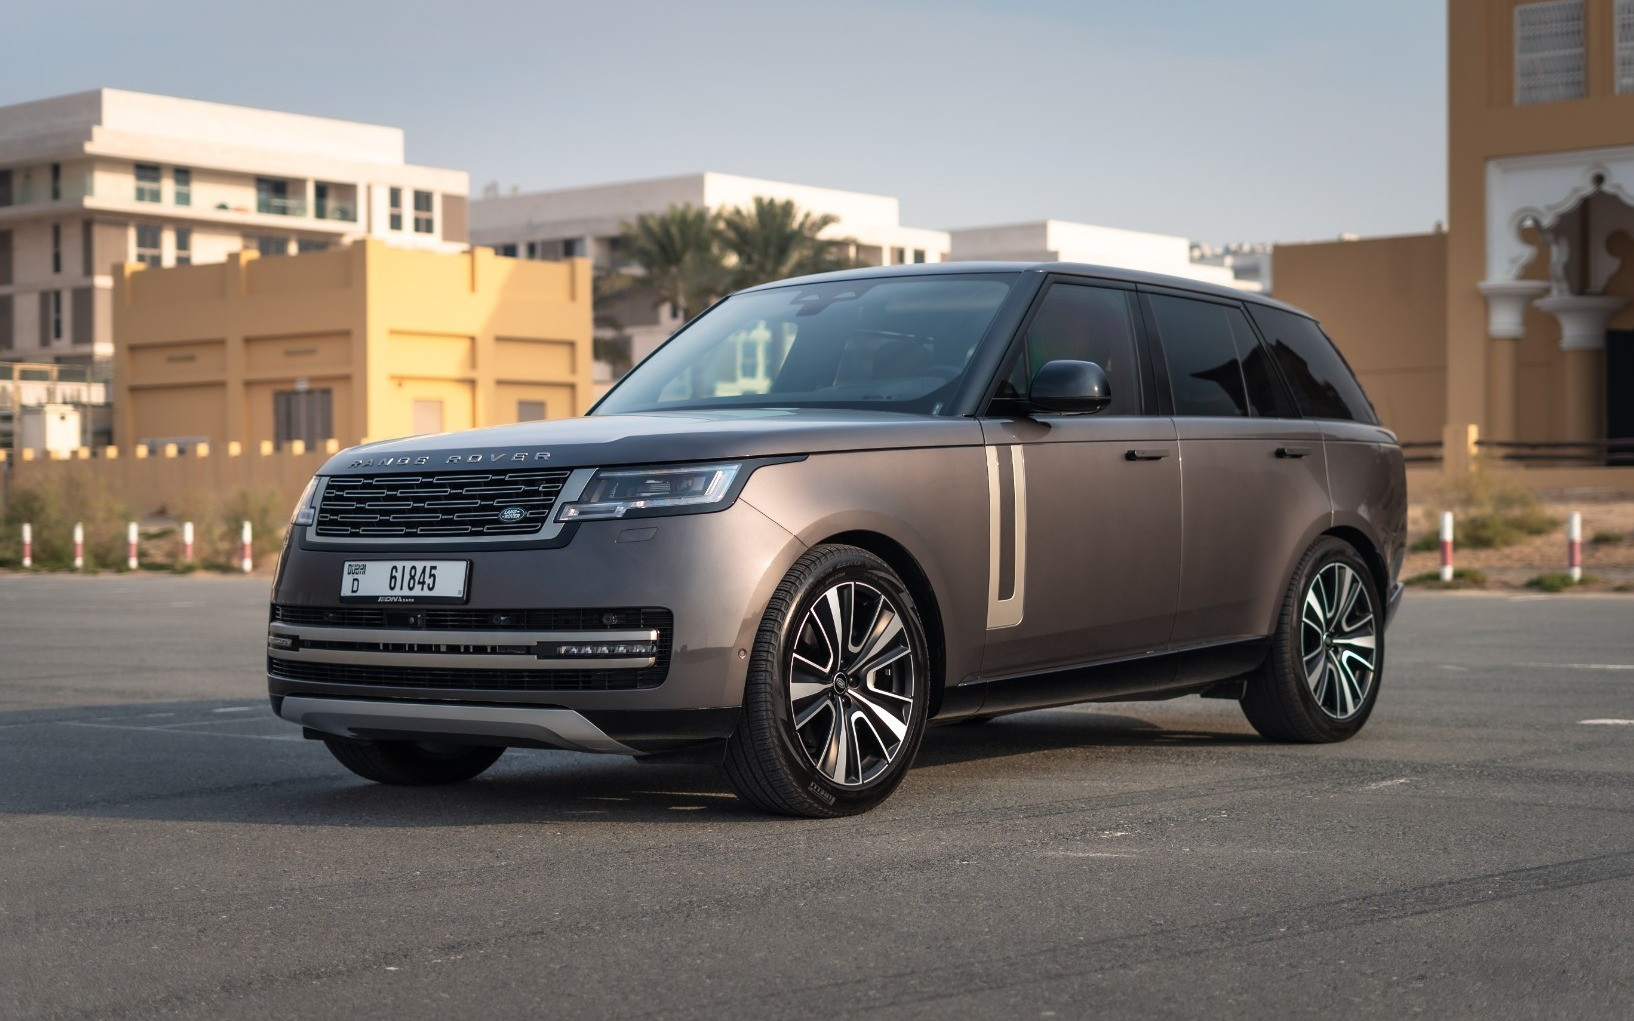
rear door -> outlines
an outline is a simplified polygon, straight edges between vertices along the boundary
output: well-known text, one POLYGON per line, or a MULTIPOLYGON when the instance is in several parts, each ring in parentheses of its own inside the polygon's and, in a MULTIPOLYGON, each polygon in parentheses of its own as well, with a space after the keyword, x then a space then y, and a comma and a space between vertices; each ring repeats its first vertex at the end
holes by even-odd
POLYGON ((1186 292, 1143 289, 1142 302, 1156 340, 1178 440, 1183 493, 1183 564, 1172 644, 1176 650, 1267 635, 1298 555, 1332 518, 1322 432, 1314 421, 1302 420, 1240 302, 1186 292))
MULTIPOLYGON (((1155 384, 1143 367, 1137 294, 1130 285, 1058 277, 1047 284, 1024 324, 990 416, 981 419, 986 443, 992 521, 988 629, 982 674, 992 679, 1161 652, 1168 644, 1180 574, 1180 474, 1173 423, 1155 411, 1155 384), (1020 413, 1018 400, 1041 364, 1054 359, 1094 360, 1108 373, 1113 404, 1094 415, 1020 413)), ((1038 697, 994 683, 985 707, 992 710, 1038 697)))

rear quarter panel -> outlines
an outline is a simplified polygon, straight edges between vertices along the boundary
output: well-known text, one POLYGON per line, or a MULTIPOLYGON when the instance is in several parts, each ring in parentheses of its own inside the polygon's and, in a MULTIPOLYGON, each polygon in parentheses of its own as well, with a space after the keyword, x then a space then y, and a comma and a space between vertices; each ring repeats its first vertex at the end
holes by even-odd
POLYGON ((1394 435, 1381 427, 1352 422, 1322 421, 1321 426, 1327 451, 1329 485, 1334 507, 1333 526, 1353 528, 1367 537, 1384 561, 1388 580, 1393 583, 1399 575, 1407 544, 1407 491, 1404 458, 1394 435))

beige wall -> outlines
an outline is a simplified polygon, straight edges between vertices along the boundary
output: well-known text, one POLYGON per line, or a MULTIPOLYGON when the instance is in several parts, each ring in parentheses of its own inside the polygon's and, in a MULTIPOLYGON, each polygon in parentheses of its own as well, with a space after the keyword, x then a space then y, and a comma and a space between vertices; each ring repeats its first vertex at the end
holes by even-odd
POLYGON ((1439 441, 1445 421, 1446 356, 1445 343, 1445 278, 1447 235, 1429 234, 1350 241, 1276 246, 1273 251, 1272 279, 1276 281, 1276 297, 1317 316, 1355 370, 1384 422, 1404 441, 1439 441))
POLYGON ((440 401, 444 430, 515 422, 518 400, 545 400, 550 418, 581 415, 591 401, 589 262, 548 263, 500 259, 485 249, 459 255, 403 250, 370 241, 324 252, 267 259, 242 251, 220 264, 154 270, 126 264, 116 281, 116 442, 127 447, 144 440, 196 436, 253 449, 274 438, 274 393, 304 386, 331 389, 336 437, 345 445, 414 432, 414 401, 440 401))

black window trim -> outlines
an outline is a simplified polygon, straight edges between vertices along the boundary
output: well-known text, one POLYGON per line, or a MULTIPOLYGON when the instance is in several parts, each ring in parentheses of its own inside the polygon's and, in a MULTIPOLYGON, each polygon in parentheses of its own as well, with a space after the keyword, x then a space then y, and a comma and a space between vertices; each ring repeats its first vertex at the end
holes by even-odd
MULTIPOLYGON (((1049 272, 1030 298, 1026 311, 1006 342, 1004 351, 983 395, 979 414, 984 417, 1011 417, 1020 413, 1019 402, 1009 402, 997 397, 998 388, 1008 379, 1018 358, 1023 356, 1026 335, 1052 288, 1059 285, 1099 287, 1130 292, 1132 298, 1138 294, 1138 286, 1133 282, 1116 278, 1074 273, 1049 272)), ((1139 367, 1141 383, 1139 410, 1131 415, 1118 417, 1156 417, 1163 414, 1158 394, 1153 351, 1142 302, 1132 302, 1130 315, 1136 357, 1139 367)))

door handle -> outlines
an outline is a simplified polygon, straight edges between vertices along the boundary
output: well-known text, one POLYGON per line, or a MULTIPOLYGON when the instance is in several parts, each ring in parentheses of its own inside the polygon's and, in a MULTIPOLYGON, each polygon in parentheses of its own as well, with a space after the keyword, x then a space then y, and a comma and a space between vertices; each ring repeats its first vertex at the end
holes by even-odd
POLYGON ((1144 461, 1159 460, 1168 456, 1172 452, 1167 448, 1137 448, 1127 450, 1125 456, 1126 460, 1133 461, 1144 461))
POLYGON ((1311 447, 1301 446, 1285 446, 1277 448, 1275 453, 1278 458, 1302 458, 1308 456, 1312 451, 1311 447))

